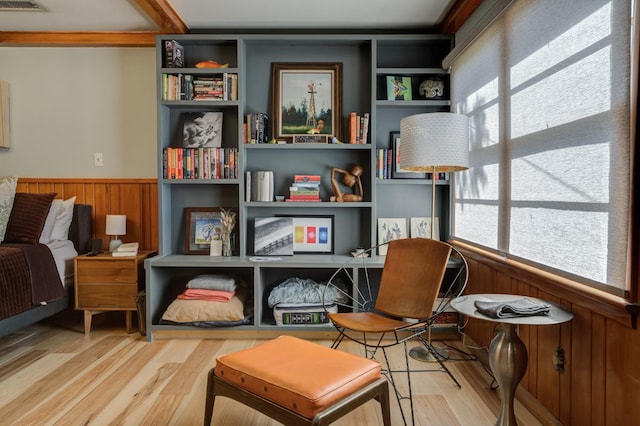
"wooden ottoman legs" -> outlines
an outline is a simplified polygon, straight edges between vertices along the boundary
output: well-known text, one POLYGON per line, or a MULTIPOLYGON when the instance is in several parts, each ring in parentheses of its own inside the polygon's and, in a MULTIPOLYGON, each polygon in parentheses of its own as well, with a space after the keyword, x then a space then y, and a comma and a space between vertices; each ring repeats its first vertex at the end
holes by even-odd
POLYGON ((244 404, 286 425, 328 425, 371 399, 376 399, 381 407, 384 426, 391 426, 388 384, 384 376, 361 388, 317 414, 314 418, 309 419, 300 415, 281 406, 233 385, 216 376, 215 369, 210 369, 208 376, 204 420, 204 426, 210 426, 213 415, 214 404, 216 396, 224 396, 244 404))

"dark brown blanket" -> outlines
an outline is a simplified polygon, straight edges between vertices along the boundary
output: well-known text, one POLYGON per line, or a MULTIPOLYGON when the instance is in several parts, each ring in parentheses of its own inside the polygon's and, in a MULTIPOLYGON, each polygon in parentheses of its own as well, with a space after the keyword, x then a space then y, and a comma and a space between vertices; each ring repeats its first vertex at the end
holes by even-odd
POLYGON ((5 318, 25 311, 44 302, 49 302, 63 297, 65 292, 58 273, 53 256, 47 246, 42 244, 12 244, 0 244, 0 318, 5 318))

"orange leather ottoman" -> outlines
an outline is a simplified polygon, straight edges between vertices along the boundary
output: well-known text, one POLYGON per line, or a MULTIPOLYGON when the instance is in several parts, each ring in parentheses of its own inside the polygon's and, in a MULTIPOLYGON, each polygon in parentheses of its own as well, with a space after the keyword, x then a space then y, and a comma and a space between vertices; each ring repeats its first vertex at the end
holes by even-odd
POLYGON ((381 405, 384 425, 390 425, 388 386, 385 378, 380 375, 381 368, 378 362, 290 336, 282 336, 239 352, 219 356, 215 367, 209 371, 204 423, 210 426, 216 396, 226 396, 249 406, 286 425, 327 425, 369 400, 375 398, 381 405))

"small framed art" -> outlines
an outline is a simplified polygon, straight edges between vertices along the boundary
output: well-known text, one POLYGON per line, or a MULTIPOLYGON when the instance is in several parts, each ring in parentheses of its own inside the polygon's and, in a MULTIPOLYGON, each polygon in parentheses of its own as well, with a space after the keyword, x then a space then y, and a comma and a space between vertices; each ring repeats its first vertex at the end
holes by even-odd
POLYGON ((387 100, 412 100, 412 93, 411 78, 406 76, 386 76, 387 86, 387 100))
POLYGON ((222 147, 223 112, 194 112, 194 113, 184 113, 183 134, 183 147, 188 148, 213 147, 222 147))
MULTIPOLYGON (((378 218, 378 245, 385 244, 392 240, 407 238, 406 218, 378 218)), ((383 245, 378 248, 378 255, 386 255, 387 250, 387 246, 383 245)))
POLYGON ((294 237, 293 242, 293 253, 334 254, 334 215, 306 215, 304 216, 291 216, 293 219, 294 237))
MULTIPOLYGON (((216 207, 187 207, 185 210, 186 223, 185 230, 185 254, 209 254, 211 242, 213 240, 221 240, 223 228, 220 212, 222 208, 216 207)), ((231 238, 232 251, 235 251, 238 246, 237 233, 235 229, 231 238)), ((236 208, 223 208, 229 210, 237 212, 236 208)))
POLYGON ((392 150, 393 150, 392 179, 423 179, 426 177, 426 173, 414 172, 406 172, 400 170, 400 151, 401 139, 399 131, 394 131, 390 133, 392 150))
MULTIPOLYGON (((410 217, 410 238, 431 238, 431 217, 410 217)), ((439 218, 435 216, 434 220, 435 226, 433 235, 433 239, 438 240, 440 239, 439 226, 439 218)))
POLYGON ((293 255, 294 251, 293 241, 294 237, 293 217, 256 217, 254 223, 254 254, 261 256, 293 255))

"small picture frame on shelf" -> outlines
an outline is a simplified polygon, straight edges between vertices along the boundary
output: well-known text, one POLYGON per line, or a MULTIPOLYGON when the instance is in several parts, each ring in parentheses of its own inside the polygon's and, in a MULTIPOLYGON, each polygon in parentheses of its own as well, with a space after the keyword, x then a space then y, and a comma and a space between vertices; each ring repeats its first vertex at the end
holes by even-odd
POLYGON ((378 245, 382 245, 378 249, 378 255, 386 255, 388 246, 380 244, 385 244, 392 240, 407 238, 406 218, 378 218, 378 245))
MULTIPOLYGON (((431 238, 431 217, 410 217, 410 238, 431 238)), ((438 240, 440 239, 439 226, 439 218, 435 216, 434 221, 435 225, 433 235, 433 239, 438 240)))
POLYGON ((407 101, 412 100, 412 92, 411 77, 403 76, 386 76, 387 88, 387 100, 402 101, 407 101))
MULTIPOLYGON (((222 209, 234 211, 237 215, 237 208, 203 207, 189 207, 185 208, 186 227, 185 225, 185 254, 204 254, 208 255, 210 250, 211 240, 222 240, 222 221, 220 213, 222 209)), ((231 240, 233 252, 238 247, 237 234, 236 230, 233 231, 231 240)))
POLYGON ((256 217, 254 223, 254 254, 258 256, 269 256, 294 255, 293 243, 294 237, 293 217, 256 217))
POLYGON ((284 138, 291 141, 295 135, 324 135, 325 139, 335 137, 340 139, 340 127, 342 119, 342 63, 272 63, 272 115, 274 119, 273 130, 273 138, 278 139, 284 138), (304 109, 301 104, 306 105, 304 109))
POLYGON ((213 147, 220 148, 222 145, 223 112, 194 112, 192 113, 185 113, 183 117, 183 147, 188 148, 213 147))
POLYGON ((293 237, 293 250, 294 254, 334 254, 334 215, 301 215, 299 216, 292 216, 294 232, 293 237))
POLYGON ((394 179, 422 179, 426 178, 426 173, 416 172, 411 172, 401 171, 400 166, 400 149, 401 139, 399 131, 394 131, 390 133, 391 143, 393 154, 392 172, 391 177, 394 179))

